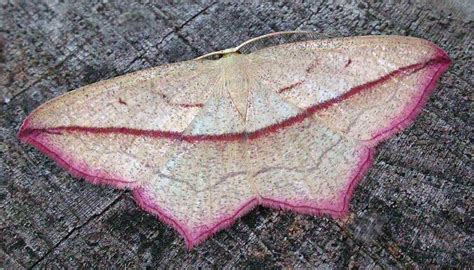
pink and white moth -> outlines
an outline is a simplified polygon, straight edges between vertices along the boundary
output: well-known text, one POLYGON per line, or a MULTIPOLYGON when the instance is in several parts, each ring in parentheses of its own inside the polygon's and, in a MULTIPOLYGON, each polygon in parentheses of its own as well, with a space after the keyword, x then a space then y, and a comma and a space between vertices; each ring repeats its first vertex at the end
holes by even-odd
MULTIPOLYGON (((355 37, 305 40, 269 46, 245 54, 240 52, 241 47, 258 42, 262 37, 251 40, 238 47, 213 53, 193 60, 154 67, 82 87, 46 102, 27 117, 18 134, 19 138, 45 153, 74 175, 92 182, 130 189, 140 206, 177 230, 191 248, 232 223, 258 205, 315 215, 324 214, 337 218, 346 216, 355 187, 372 164, 376 145, 411 123, 427 100, 441 74, 449 67, 450 60, 444 51, 432 43, 418 38, 395 36, 361 36, 355 37)), ((287 33, 274 33, 263 37, 278 37, 287 33)))

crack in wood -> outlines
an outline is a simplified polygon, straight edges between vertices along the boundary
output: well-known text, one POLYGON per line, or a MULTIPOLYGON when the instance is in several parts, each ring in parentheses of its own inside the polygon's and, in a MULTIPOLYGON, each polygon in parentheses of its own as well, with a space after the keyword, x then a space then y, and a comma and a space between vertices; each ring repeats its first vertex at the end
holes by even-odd
POLYGON ((122 199, 122 195, 126 192, 125 191, 121 191, 119 195, 109 204, 101 211, 89 217, 85 222, 78 226, 76 226, 71 230, 59 241, 43 255, 35 262, 29 267, 31 269, 38 265, 48 256, 53 253, 53 251, 57 249, 60 245, 69 239, 75 232, 80 230, 91 222, 98 217, 100 217, 109 210, 115 205, 122 199))

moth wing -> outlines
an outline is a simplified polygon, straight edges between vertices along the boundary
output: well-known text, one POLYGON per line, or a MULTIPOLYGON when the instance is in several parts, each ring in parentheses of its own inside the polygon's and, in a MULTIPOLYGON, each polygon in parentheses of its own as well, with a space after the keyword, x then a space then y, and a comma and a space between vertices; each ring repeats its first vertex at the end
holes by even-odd
POLYGON ((300 117, 294 117, 286 127, 250 142, 249 168, 253 170, 252 179, 258 188, 263 203, 272 207, 289 209, 303 213, 327 213, 337 217, 347 213, 349 201, 356 185, 372 163, 373 145, 409 124, 420 110, 438 78, 446 69, 450 61, 443 51, 430 42, 414 38, 386 36, 361 37, 306 41, 270 47, 248 54, 257 67, 254 71, 270 90, 279 95, 281 99, 301 110, 300 117))
POLYGON ((198 243, 230 223, 238 216, 256 205, 255 191, 249 184, 246 169, 247 148, 245 142, 239 140, 231 142, 194 142, 179 139, 181 135, 193 135, 203 133, 225 133, 225 128, 239 128, 232 124, 233 119, 224 119, 229 115, 236 116, 236 110, 230 103, 230 97, 219 82, 219 75, 214 66, 216 62, 204 60, 179 63, 148 69, 83 87, 54 99, 37 108, 25 121, 19 133, 19 137, 50 156, 74 175, 95 183, 112 185, 118 187, 134 189, 136 199, 144 209, 157 215, 176 229, 184 236, 189 247, 198 243))
POLYGON ((184 130, 198 112, 209 97, 216 82, 217 75, 212 61, 187 61, 147 69, 88 85, 62 95, 45 103, 35 110, 26 120, 23 129, 35 129, 74 126, 81 126, 101 128, 114 126, 150 130, 159 130, 177 132, 184 130))
POLYGON ((434 87, 436 81, 449 65, 450 61, 445 52, 432 43, 418 38, 394 36, 363 36, 365 37, 342 38, 296 42, 265 48, 250 55, 259 66, 258 70, 261 80, 265 81, 270 89, 280 94, 285 100, 314 115, 316 119, 336 131, 358 140, 367 141, 374 144, 409 123, 417 113, 434 87))

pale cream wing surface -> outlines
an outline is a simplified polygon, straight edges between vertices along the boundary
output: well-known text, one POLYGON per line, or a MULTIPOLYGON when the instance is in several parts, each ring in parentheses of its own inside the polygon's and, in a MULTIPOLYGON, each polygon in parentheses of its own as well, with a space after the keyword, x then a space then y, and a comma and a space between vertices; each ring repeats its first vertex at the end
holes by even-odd
MULTIPOLYGON (((441 50, 429 42, 416 38, 392 36, 371 36, 367 37, 344 38, 298 42, 271 47, 260 50, 250 55, 255 63, 259 65, 256 69, 261 79, 265 81, 273 91, 277 92, 287 101, 301 108, 306 109, 342 96, 351 90, 371 82, 375 82, 386 76, 397 72, 401 69, 415 65, 422 65, 439 56, 441 50)), ((346 133, 351 137, 362 140, 369 140, 374 136, 374 132, 389 124, 406 111, 410 109, 411 103, 423 94, 424 86, 428 85, 442 63, 438 65, 428 65, 417 70, 407 70, 396 74, 388 80, 378 83, 370 90, 365 91, 351 99, 341 102, 327 110, 316 115, 318 119, 338 132, 346 133)))
POLYGON ((224 218, 231 216, 247 201, 256 197, 256 189, 249 182, 247 167, 247 147, 244 140, 229 142, 201 141, 197 142, 181 140, 180 136, 198 136, 245 132, 245 111, 241 114, 238 109, 247 104, 247 98, 241 98, 239 108, 235 97, 241 95, 236 89, 241 80, 234 81, 231 62, 224 68, 215 65, 219 62, 205 60, 167 66, 165 70, 158 68, 139 72, 76 90, 50 102, 36 111, 29 123, 30 128, 42 130, 29 139, 61 158, 63 164, 79 172, 86 172, 88 180, 113 183, 125 187, 143 189, 146 196, 165 213, 173 218, 189 235, 191 241, 198 239, 201 234, 224 218), (112 132, 102 132, 108 128, 113 128, 112 132), (162 137, 160 132, 171 135, 162 137), (100 108, 99 104, 110 104, 100 108), (122 128, 130 132, 121 133, 122 128), (61 127, 73 127, 60 130, 61 127), (149 134, 142 131, 154 131, 149 134), (226 68, 228 74, 222 73, 226 68))
POLYGON ((224 219, 231 216, 245 203, 256 196, 256 191, 249 183, 248 171, 246 165, 247 145, 243 142, 235 141, 233 142, 210 142, 177 144, 173 150, 167 152, 165 165, 155 170, 156 174, 153 179, 144 185, 147 194, 166 211, 170 213, 186 227, 195 240, 202 232, 210 229, 224 219))
POLYGON ((143 70, 86 86, 70 92, 58 98, 52 100, 37 109, 29 120, 30 128, 46 128, 54 126, 118 127, 146 130, 157 130, 181 132, 185 129, 201 109, 214 90, 219 73, 214 61, 187 61, 143 70))

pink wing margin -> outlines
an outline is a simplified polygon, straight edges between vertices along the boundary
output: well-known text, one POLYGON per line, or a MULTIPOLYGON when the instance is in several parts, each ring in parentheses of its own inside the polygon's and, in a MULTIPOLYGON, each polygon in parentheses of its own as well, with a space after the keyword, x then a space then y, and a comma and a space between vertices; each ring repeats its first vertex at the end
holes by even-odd
POLYGON ((438 63, 427 67, 433 70, 428 74, 433 74, 432 79, 427 78, 426 83, 421 86, 419 93, 399 116, 391 122, 389 126, 375 132, 372 138, 364 143, 365 149, 361 155, 357 166, 350 175, 346 190, 341 196, 342 200, 336 205, 330 207, 312 206, 266 198, 252 198, 244 203, 231 215, 223 218, 215 224, 203 229, 193 236, 190 230, 178 221, 172 214, 167 212, 148 197, 145 190, 132 182, 110 175, 102 174, 96 170, 84 164, 77 164, 73 162, 58 149, 40 142, 38 138, 42 134, 28 130, 29 122, 29 116, 24 122, 18 133, 18 137, 22 142, 30 144, 54 160, 75 177, 82 178, 94 184, 103 184, 122 189, 132 189, 134 197, 140 207, 156 216, 161 220, 175 229, 184 237, 187 247, 191 249, 219 231, 232 225, 239 218, 255 208, 259 204, 273 208, 289 210, 305 214, 321 215, 326 214, 336 218, 341 218, 347 216, 349 209, 349 205, 356 187, 374 162, 375 147, 381 142, 407 127, 413 122, 428 100, 429 96, 434 90, 437 82, 441 76, 448 68, 451 62, 447 54, 441 49, 437 48, 437 57, 438 63))

